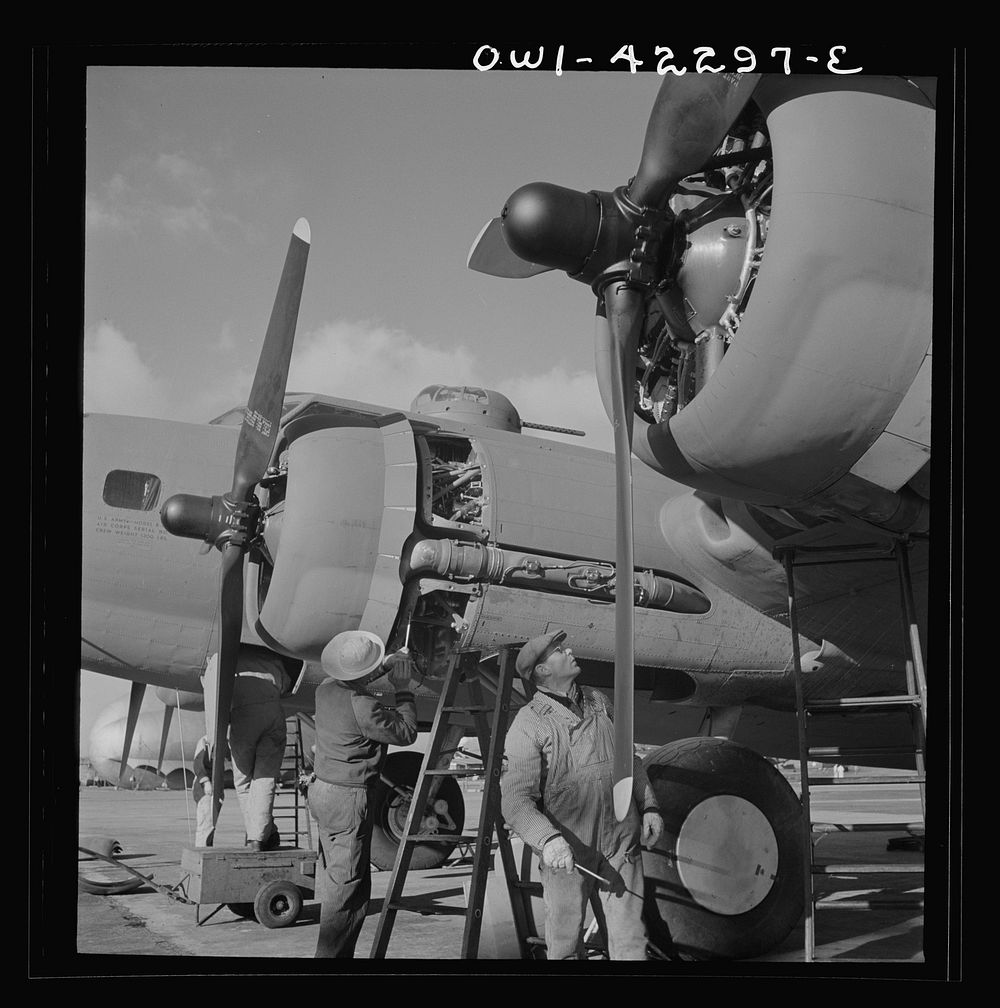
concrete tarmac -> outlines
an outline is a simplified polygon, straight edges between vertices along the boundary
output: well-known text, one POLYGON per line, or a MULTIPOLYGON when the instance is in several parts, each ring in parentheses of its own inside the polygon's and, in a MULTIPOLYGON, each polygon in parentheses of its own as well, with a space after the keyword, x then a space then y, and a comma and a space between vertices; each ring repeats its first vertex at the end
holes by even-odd
MULTIPOLYGON (((204 961, 227 959, 226 972, 251 973, 270 969, 264 960, 312 959, 318 930, 319 904, 308 899, 295 924, 270 930, 223 907, 206 919, 216 906, 201 906, 198 910, 175 900, 146 884, 136 892, 112 897, 78 893, 77 951, 85 963, 87 956, 187 957, 191 973, 214 972, 224 964, 204 961)), ((94 787, 80 789, 79 834, 111 836, 120 842, 132 867, 164 886, 182 883, 181 849, 193 845, 194 807, 188 792, 126 791, 94 787)), ((409 872, 403 897, 421 912, 398 912, 386 958, 419 962, 420 970, 434 969, 435 961, 460 959, 470 862, 466 859, 435 870, 409 872)), ((887 908, 864 910, 826 910, 816 913, 816 961, 845 964, 923 963, 923 910, 887 908)), ((845 823, 871 821, 912 822, 921 820, 918 792, 914 786, 874 785, 852 787, 848 785, 812 793, 813 819, 845 823)), ((907 835, 902 828, 899 833, 836 834, 822 839, 817 849, 820 862, 922 863, 922 853, 887 849, 887 838, 907 835)), ((922 874, 878 873, 838 879, 832 886, 840 898, 881 900, 892 894, 923 895, 922 874)), ((500 876, 491 886, 484 915, 480 959, 503 958, 510 950, 509 908, 500 876)), ((372 896, 353 969, 365 970, 359 960, 368 957, 391 872, 372 871, 372 896)), ((228 791, 217 830, 216 846, 240 846, 244 839, 236 796, 228 791)), ((782 944, 754 963, 803 963, 803 929, 801 921, 782 944)), ((93 861, 80 863, 81 874, 97 879, 124 878, 122 870, 93 861)), ((466 789, 466 823, 476 823, 482 794, 466 789)), ((700 964, 657 962, 656 972, 690 971, 700 964)), ((493 967, 533 970, 545 964, 493 962, 493 967)), ((107 960, 102 958, 99 973, 108 972, 107 960)))

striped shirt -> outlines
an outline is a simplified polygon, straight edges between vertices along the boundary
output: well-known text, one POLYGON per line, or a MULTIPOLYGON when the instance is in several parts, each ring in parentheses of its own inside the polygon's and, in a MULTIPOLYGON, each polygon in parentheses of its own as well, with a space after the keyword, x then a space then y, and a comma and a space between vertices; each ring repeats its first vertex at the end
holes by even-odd
MULTIPOLYGON (((550 839, 563 831, 545 812, 551 798, 579 779, 593 780, 597 767, 609 774, 614 752, 605 750, 593 755, 582 772, 576 765, 567 745, 573 729, 588 718, 595 717, 601 741, 607 739, 613 719, 612 705, 605 695, 596 689, 581 685, 578 696, 582 719, 556 697, 539 690, 530 702, 519 710, 507 732, 505 748, 506 763, 501 783, 503 815, 510 828, 537 851, 550 839)), ((639 757, 633 757, 633 799, 639 810, 656 809, 657 801, 639 757)), ((596 841, 601 830, 596 821, 602 813, 598 809, 582 808, 575 813, 596 841)), ((581 833, 574 822, 574 833, 581 833)), ((610 779, 607 797, 610 803, 610 779)))

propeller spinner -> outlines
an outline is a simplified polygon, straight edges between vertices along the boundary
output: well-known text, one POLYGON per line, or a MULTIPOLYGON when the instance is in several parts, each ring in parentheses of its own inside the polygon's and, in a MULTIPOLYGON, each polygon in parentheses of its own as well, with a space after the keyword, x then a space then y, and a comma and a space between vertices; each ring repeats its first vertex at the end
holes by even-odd
POLYGON ((221 746, 227 738, 234 681, 243 625, 243 558, 259 531, 260 505, 252 491, 264 475, 276 442, 311 237, 308 222, 302 217, 295 224, 257 366, 236 449, 232 487, 228 494, 206 498, 181 493, 168 499, 161 508, 161 522, 170 533, 215 544, 222 552, 218 609, 220 638, 217 675, 206 677, 206 709, 215 711, 208 728, 213 767, 213 822, 217 821, 224 791, 224 763, 221 746))
MULTIPOLYGON (((672 218, 666 202, 680 180, 704 167, 751 93, 760 75, 746 74, 736 78, 704 75, 664 80, 649 119, 639 169, 631 183, 612 192, 580 192, 547 183, 531 183, 512 193, 499 217, 486 224, 467 257, 470 268, 493 275, 520 278, 555 269, 591 286, 597 297, 596 353, 604 403, 613 427, 616 463, 616 569, 619 577, 632 577, 633 557, 631 452, 637 352, 650 300, 655 299, 669 322, 679 314, 667 293, 669 275, 677 265, 672 218)), ((631 802, 633 754, 634 597, 632 592, 616 591, 615 734, 614 799, 616 818, 623 820, 631 802)))

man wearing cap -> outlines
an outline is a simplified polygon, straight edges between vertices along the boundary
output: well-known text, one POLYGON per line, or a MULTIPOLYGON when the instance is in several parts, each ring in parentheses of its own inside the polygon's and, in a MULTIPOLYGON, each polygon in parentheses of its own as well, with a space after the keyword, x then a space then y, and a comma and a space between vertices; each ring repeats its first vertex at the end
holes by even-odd
POLYGON ((536 636, 524 645, 515 664, 521 677, 537 689, 533 697, 516 715, 505 738, 506 767, 501 782, 503 816, 511 829, 539 853, 546 911, 545 939, 548 959, 580 958, 583 952, 582 927, 588 902, 596 886, 603 908, 611 959, 646 959, 647 932, 642 917, 644 889, 640 842, 651 847, 658 841, 663 825, 653 790, 637 757, 633 772, 633 801, 626 819, 619 823, 614 815, 613 790, 614 733, 612 705, 601 691, 575 683, 580 671, 570 648, 563 647, 565 631, 536 636))
POLYGON ((364 920, 371 890, 370 865, 371 821, 369 815, 371 789, 377 783, 388 744, 410 745, 417 736, 417 713, 411 688, 414 665, 408 654, 400 651, 386 659, 383 642, 373 633, 359 630, 338 634, 324 647, 321 664, 329 677, 316 690, 314 778, 308 792, 310 809, 320 828, 321 869, 317 876, 317 897, 322 901, 316 957, 352 958, 364 920), (395 709, 387 708, 365 687, 386 676, 395 693, 395 709))

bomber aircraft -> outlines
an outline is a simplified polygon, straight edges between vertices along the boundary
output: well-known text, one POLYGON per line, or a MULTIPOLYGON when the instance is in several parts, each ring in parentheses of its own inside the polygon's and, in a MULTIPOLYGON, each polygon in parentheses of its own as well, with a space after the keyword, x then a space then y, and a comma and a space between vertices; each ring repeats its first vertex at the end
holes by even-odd
MULTIPOLYGON (((214 739, 224 738, 239 648, 254 644, 301 664, 286 710, 309 713, 323 673, 319 654, 335 633, 361 627, 414 652, 423 680, 417 699, 423 728, 428 727, 449 657, 456 649, 480 652, 487 683, 499 649, 552 629, 567 629, 587 683, 614 691, 620 778, 626 781, 633 740, 658 746, 646 759, 668 825, 657 848, 646 852, 649 915, 698 958, 759 956, 784 938, 803 913, 801 805, 765 756, 797 755, 796 658, 808 702, 907 695, 906 667, 920 644, 897 629, 904 608, 925 634, 928 554, 934 131, 933 80, 719 75, 665 79, 651 115, 637 176, 619 190, 579 193, 543 182, 522 186, 482 231, 468 256, 471 269, 518 279, 556 268, 589 285, 597 296, 597 377, 616 440, 614 455, 525 433, 516 405, 492 390, 445 383, 422 390, 407 411, 285 389, 311 234, 305 219, 295 225, 248 404, 204 425, 89 414, 84 425, 83 667, 133 681, 131 723, 148 683, 182 706, 207 709, 214 739), (788 608, 790 549, 820 561, 797 568, 794 635, 788 608), (714 865, 709 875, 677 850, 695 844, 714 865), (206 657, 220 652, 218 679, 202 685, 206 657), (621 571, 629 571, 630 591, 616 591, 621 571)), ((913 766, 911 717, 873 704, 816 720, 811 741, 871 766, 913 766)), ((407 811, 389 787, 377 811, 373 860, 389 867, 407 811)), ((413 785, 413 759, 385 767, 394 784, 413 785)), ((415 867, 441 863, 448 848, 427 844, 415 867)), ((463 813, 458 786, 443 793, 459 828, 463 813)))

